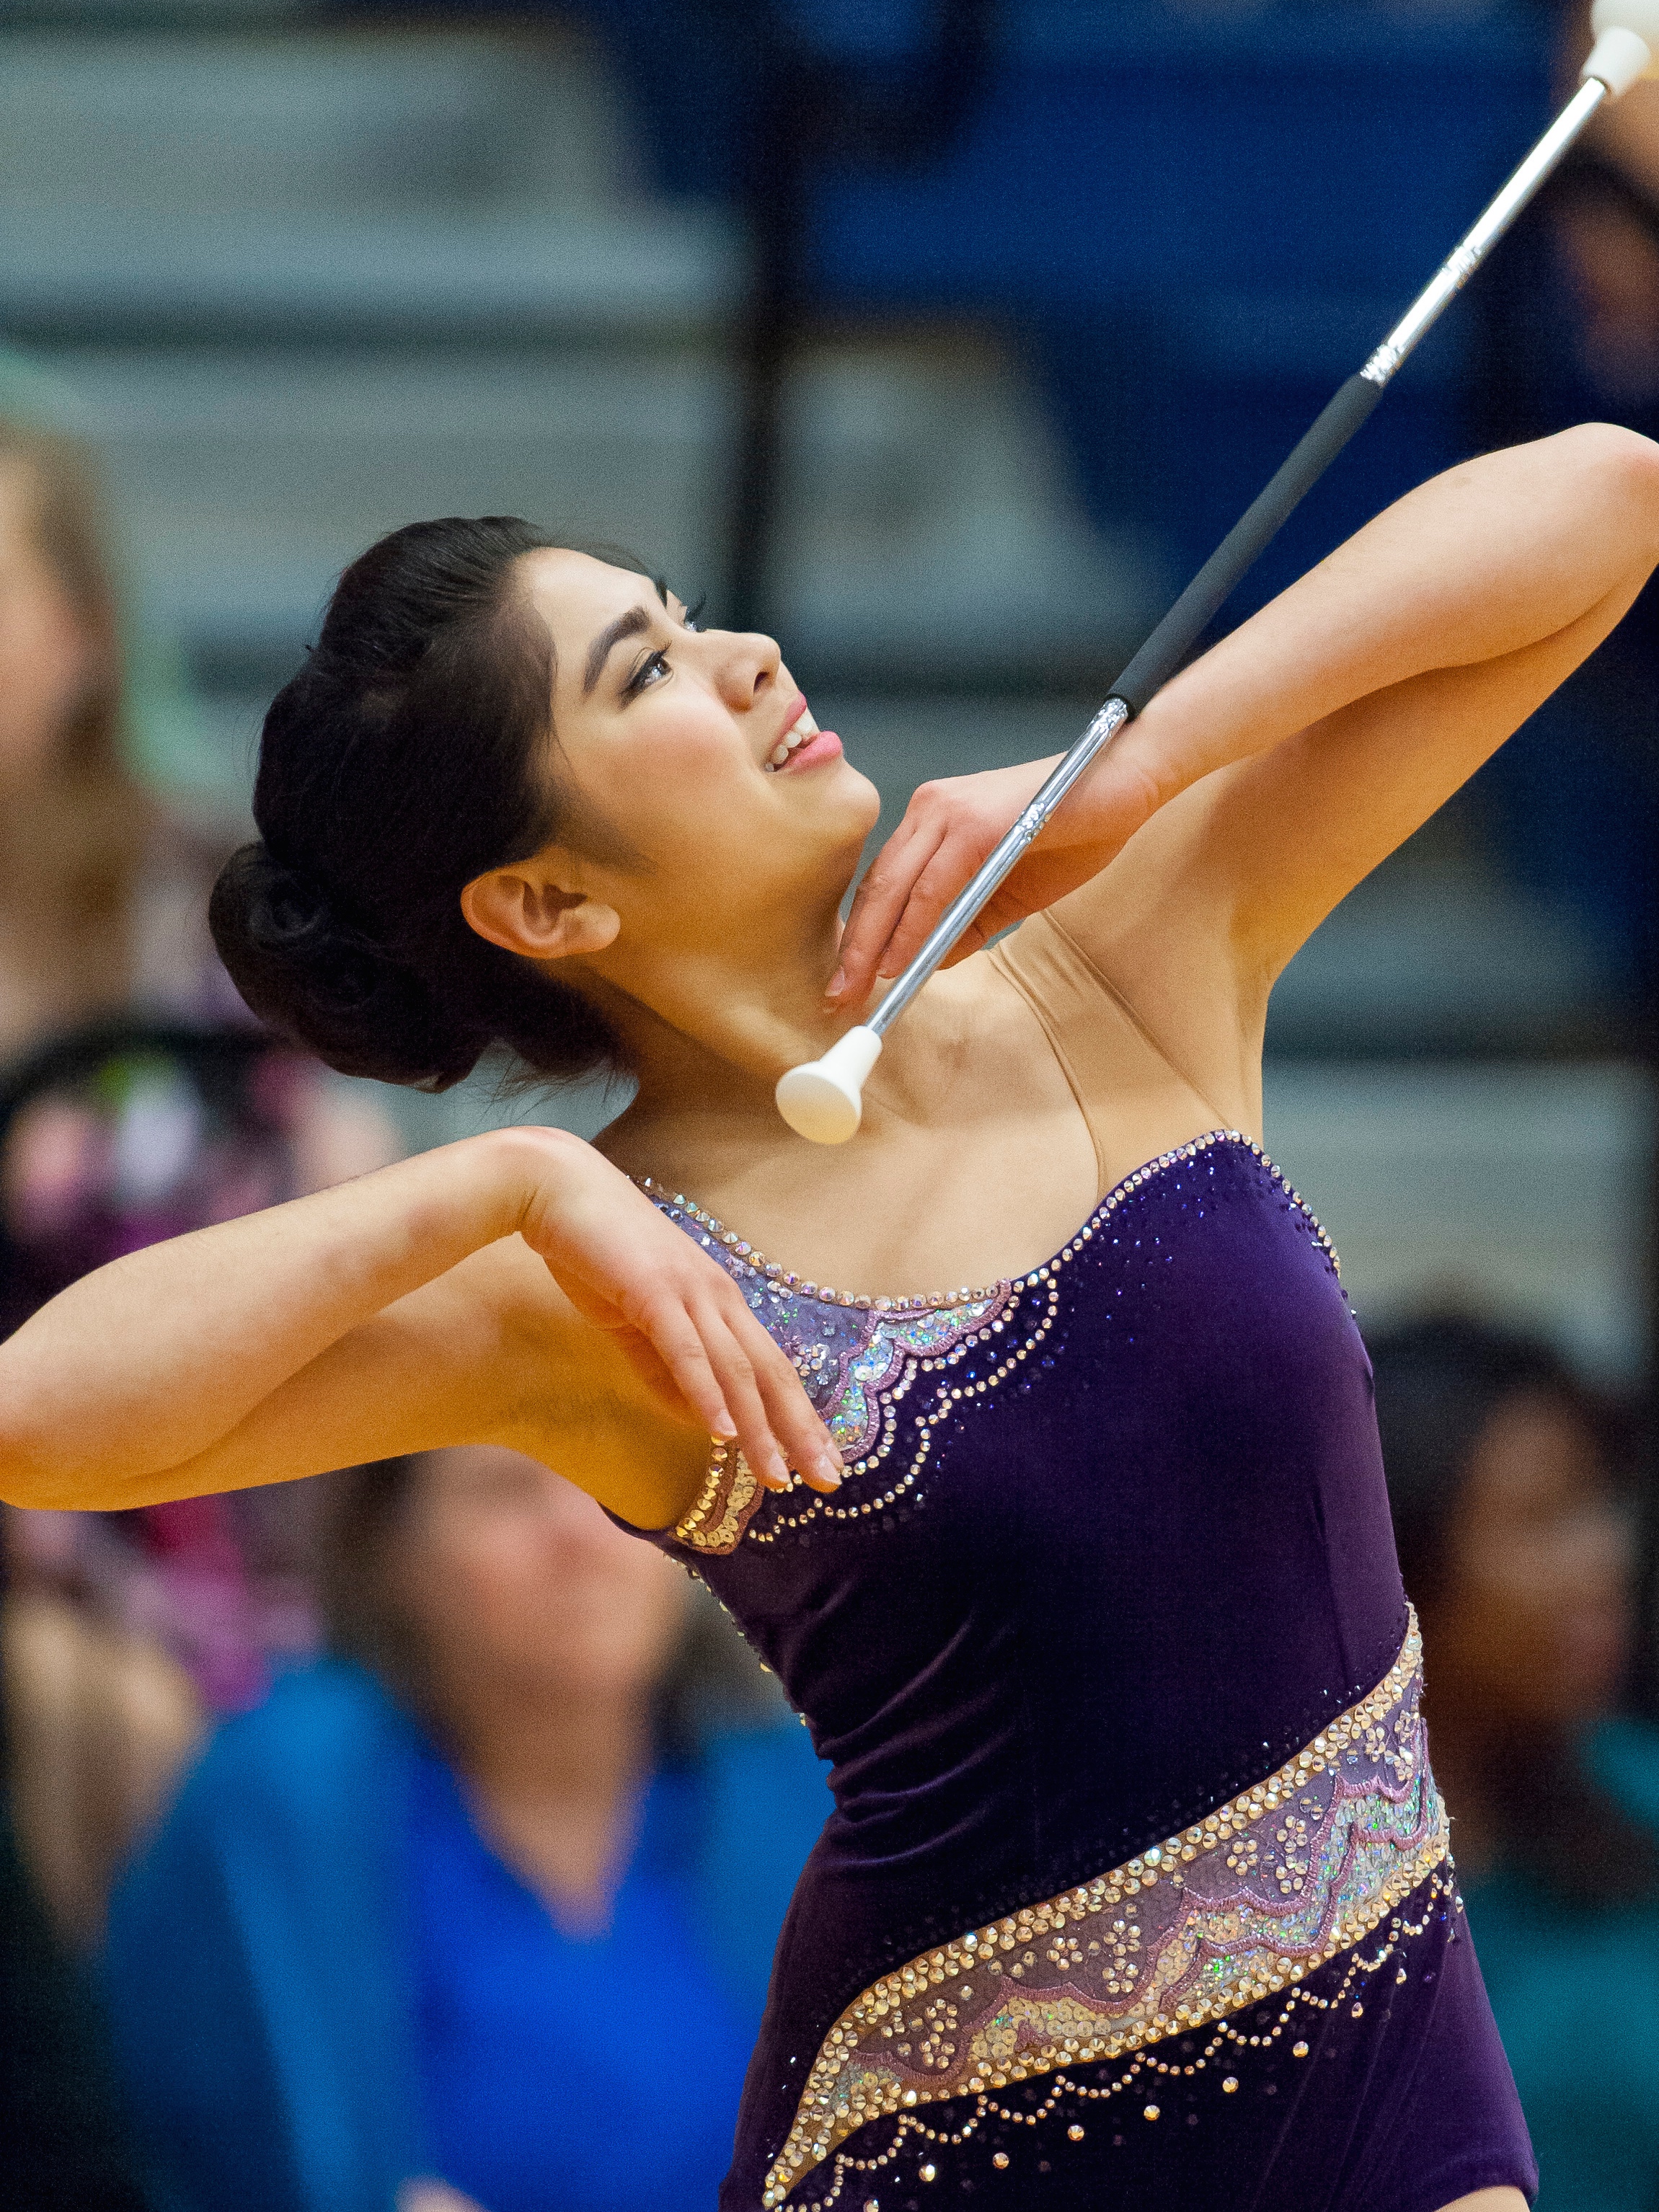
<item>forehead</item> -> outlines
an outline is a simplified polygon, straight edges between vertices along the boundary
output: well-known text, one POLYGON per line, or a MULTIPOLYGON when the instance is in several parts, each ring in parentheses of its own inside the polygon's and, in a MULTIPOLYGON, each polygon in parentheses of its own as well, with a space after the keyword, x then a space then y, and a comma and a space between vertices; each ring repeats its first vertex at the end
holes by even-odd
POLYGON ((586 650, 596 633, 619 614, 635 605, 659 605, 653 585, 644 575, 576 550, 538 548, 521 557, 520 568, 528 597, 549 627, 562 666, 586 650))

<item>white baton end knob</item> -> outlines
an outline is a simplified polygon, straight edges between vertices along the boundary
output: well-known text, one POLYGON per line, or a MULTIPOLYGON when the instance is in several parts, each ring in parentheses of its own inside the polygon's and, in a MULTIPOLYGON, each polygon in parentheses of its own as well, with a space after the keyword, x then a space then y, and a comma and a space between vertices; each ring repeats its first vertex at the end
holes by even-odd
POLYGON ((842 1036, 820 1060, 794 1067, 779 1079, 775 1095, 780 1114, 791 1128, 812 1142, 826 1145, 842 1145, 855 1135, 861 1121, 861 1088, 881 1054, 883 1039, 872 1030, 858 1025, 842 1036))
POLYGON ((1659 75, 1659 0, 1597 0, 1591 16, 1596 43, 1581 74, 1584 80, 1599 79, 1617 100, 1644 77, 1659 75))

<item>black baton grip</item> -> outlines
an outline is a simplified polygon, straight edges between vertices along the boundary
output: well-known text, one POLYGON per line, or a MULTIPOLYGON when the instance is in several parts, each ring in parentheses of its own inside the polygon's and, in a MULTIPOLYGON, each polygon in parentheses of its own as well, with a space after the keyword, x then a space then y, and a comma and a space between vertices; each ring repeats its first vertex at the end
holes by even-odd
POLYGON ((1364 423, 1384 394, 1385 386, 1356 374, 1343 385, 1284 464, 1137 653, 1111 691, 1137 714, 1181 666, 1206 628, 1312 486, 1364 423))

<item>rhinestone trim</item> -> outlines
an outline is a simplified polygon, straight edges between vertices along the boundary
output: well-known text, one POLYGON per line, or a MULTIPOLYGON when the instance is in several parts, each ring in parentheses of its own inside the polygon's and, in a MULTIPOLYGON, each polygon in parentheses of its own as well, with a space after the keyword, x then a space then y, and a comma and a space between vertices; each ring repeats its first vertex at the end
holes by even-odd
MULTIPOLYGON (((1349 2002, 1357 1987, 1370 1984, 1386 1965, 1395 1962, 1395 1984, 1410 1978, 1398 1956, 1404 1944, 1424 1936, 1435 1916, 1461 1921, 1464 1911, 1448 1861, 1428 1879, 1415 1922, 1401 1909, 1390 1917, 1383 1939, 1374 1953, 1358 1947, 1350 1954, 1342 1980, 1327 1995, 1303 1984, 1291 1987, 1271 2022, 1261 2011, 1232 2015, 1217 2024, 1200 2051, 1188 2037, 1170 2058, 1158 2054, 1172 2045, 1152 2045, 1128 2061, 1121 2074, 1085 2083, 1060 2070, 1050 2076, 1049 2090, 1036 2107, 1011 2107, 991 2093, 981 2094, 957 2125, 933 2125, 917 2112, 901 2112, 886 2148, 866 2155, 835 2154, 832 2182, 823 2196, 809 2203, 798 2199, 791 2212, 835 2212, 852 2177, 890 2172, 918 2144, 958 2150, 1000 2123, 1008 2130, 1038 2129, 1063 2106, 1075 2114, 1133 2093, 1178 2094, 1181 2083, 1222 2069, 1246 2068, 1267 2056, 1303 2013, 1363 2017, 1364 2002, 1349 2002)), ((933 2157, 925 2152, 916 2178, 926 2185, 939 2178, 933 2157)), ((1064 2130, 1069 2145, 1083 2143, 1089 2130, 1076 2116, 1064 2130)), ((1146 2102, 1138 2115, 1143 2123, 1158 2124, 1164 2109, 1156 2100, 1146 2102)), ((1222 2096, 1237 2095, 1241 2075, 1229 2069, 1218 2083, 1222 2096)), ((1310 2058, 1312 2047, 1304 2035, 1291 2045, 1290 2057, 1298 2062, 1310 2058)), ((1005 2171, 1015 2161, 1000 2149, 989 2159, 992 2168, 1005 2171)), ((879 2212, 878 2200, 868 2198, 863 2212, 879 2212)), ((1037 2165, 1040 2174, 1053 2170, 1046 2160, 1037 2165)), ((1460 1940, 1455 1925, 1449 1941, 1460 1940)))
POLYGON ((674 1529, 677 1540, 701 1554, 725 1555, 744 1539, 765 1545, 820 1521, 848 1522, 885 1512, 915 1490, 932 1454, 934 1431, 963 1406, 993 1393, 1036 1353, 1054 1327, 1062 1272, 1140 1189, 1171 1168, 1224 1144, 1247 1148, 1308 1220, 1318 1245, 1340 1276, 1340 1264, 1329 1237, 1261 1146, 1234 1130, 1216 1130, 1148 1161, 1115 1186, 1058 1255, 1024 1276, 994 1285, 905 1299, 865 1296, 817 1285, 783 1268, 681 1193, 671 1193, 648 1176, 638 1186, 744 1285, 750 1306, 790 1356, 848 1464, 848 1481, 834 1499, 800 1486, 759 1527, 750 1526, 767 1496, 740 1452, 716 1439, 697 1501, 674 1529), (919 1382, 927 1400, 909 1426, 904 1470, 883 1490, 857 1495, 848 1486, 882 1469, 898 1445, 902 1408, 919 1382), (993 1363, 986 1373, 959 1371, 977 1352, 993 1363))
POLYGON ((1272 1997, 1364 1940, 1448 1858, 1449 1821, 1431 1772, 1421 1712, 1421 1641, 1414 1613, 1395 1662, 1375 1688, 1273 1774, 1202 1820, 1108 1873, 921 1955, 864 1990, 832 2027, 813 2063, 788 2136, 767 2179, 763 2206, 781 2205, 800 2179, 868 2122, 1097 2061, 1114 2062, 1272 1997))

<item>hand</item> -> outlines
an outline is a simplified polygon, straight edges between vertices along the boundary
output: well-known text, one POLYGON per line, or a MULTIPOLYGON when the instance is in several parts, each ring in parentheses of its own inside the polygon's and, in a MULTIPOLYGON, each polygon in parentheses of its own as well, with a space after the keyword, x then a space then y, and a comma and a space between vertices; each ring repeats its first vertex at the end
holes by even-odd
POLYGON ((398 2192, 397 2212, 482 2212, 474 2200, 463 2195, 440 2180, 417 2179, 404 2182, 398 2192))
POLYGON ((586 1320, 610 1334, 662 1405, 683 1420, 689 1414, 714 1437, 738 1442, 751 1470, 769 1489, 787 1490, 791 1465, 817 1491, 834 1491, 842 1479, 843 1462, 790 1362, 752 1314, 735 1281, 593 1148, 558 1132, 520 1133, 554 1140, 550 1157, 544 1145, 517 1226, 586 1320))
MULTIPOLYGON (((825 994, 832 1006, 862 1007, 879 978, 896 977, 918 951, 949 902, 972 878, 1057 764, 1052 760, 927 783, 916 791, 899 826, 880 851, 860 886, 840 945, 838 967, 825 994)), ((1109 861, 1158 802, 1150 780, 1119 757, 1115 748, 1091 769, 942 963, 953 966, 1030 913, 1039 911, 1087 881, 1109 861)))

